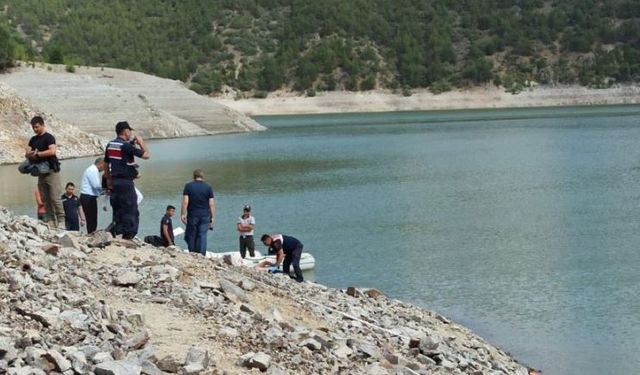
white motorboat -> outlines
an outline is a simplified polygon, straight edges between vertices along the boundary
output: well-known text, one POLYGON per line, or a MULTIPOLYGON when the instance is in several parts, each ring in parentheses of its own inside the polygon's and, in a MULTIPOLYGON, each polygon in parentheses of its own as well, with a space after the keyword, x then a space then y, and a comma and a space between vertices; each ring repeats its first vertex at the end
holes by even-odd
MULTIPOLYGON (((238 251, 232 252, 215 253, 211 252, 207 252, 207 257, 221 259, 228 255, 232 264, 238 266, 255 267, 264 261, 270 261, 271 263, 275 263, 275 255, 263 255, 258 251, 256 249, 254 258, 247 255, 243 260, 238 251)), ((315 269, 315 259, 311 253, 303 252, 301 256, 300 265, 301 270, 304 271, 315 269)), ((293 272, 292 267, 289 272, 293 272)))

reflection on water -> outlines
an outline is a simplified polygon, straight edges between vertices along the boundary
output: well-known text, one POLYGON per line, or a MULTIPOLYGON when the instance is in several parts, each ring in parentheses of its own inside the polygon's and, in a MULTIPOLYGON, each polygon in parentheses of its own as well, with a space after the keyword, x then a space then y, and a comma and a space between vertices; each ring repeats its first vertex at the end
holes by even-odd
MULTIPOLYGON (((391 296, 433 309, 467 324, 520 359, 551 374, 634 374, 640 363, 635 351, 640 347, 640 286, 639 221, 640 151, 640 106, 616 107, 274 117, 258 119, 272 130, 261 133, 159 141, 151 142, 152 160, 140 163, 142 178, 136 183, 143 192, 141 235, 157 233, 166 204, 179 205, 183 187, 195 168, 202 168, 215 189, 218 211, 216 225, 208 240, 212 251, 234 251, 239 247, 235 224, 245 202, 251 204, 257 221, 256 235, 282 232, 299 238, 316 259, 315 277, 322 283, 341 288, 351 285, 378 288, 391 296)), ((32 193, 36 179, 19 175, 15 166, 0 167, 0 202, 20 213, 35 214, 32 193)), ((63 162, 63 180, 78 181, 83 170, 93 158, 63 162)))

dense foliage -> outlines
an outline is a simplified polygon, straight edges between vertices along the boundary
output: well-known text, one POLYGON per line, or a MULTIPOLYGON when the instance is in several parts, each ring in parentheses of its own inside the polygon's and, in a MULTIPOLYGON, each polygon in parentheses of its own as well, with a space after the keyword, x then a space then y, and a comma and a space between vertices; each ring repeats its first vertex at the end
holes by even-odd
MULTIPOLYGON (((617 82, 633 82, 640 79, 640 0, 323 0, 0 0, 0 21, 21 35, 23 58, 70 64, 103 65, 142 71, 188 82, 194 90, 203 93, 219 92, 225 85, 261 96, 276 89, 291 89, 313 93, 317 90, 368 90, 381 87, 407 90, 426 86, 435 92, 493 82, 515 92, 531 82, 546 84, 571 83, 601 87, 617 82)), ((7 51, 16 51, 6 30, 0 29, 0 69, 7 63, 7 51)))

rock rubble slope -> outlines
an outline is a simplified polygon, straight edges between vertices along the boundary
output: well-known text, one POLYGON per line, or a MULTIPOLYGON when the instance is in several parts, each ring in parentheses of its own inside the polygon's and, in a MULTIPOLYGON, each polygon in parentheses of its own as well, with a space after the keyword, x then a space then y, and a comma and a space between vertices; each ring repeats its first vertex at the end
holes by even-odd
POLYGON ((501 351, 445 317, 386 297, 375 289, 348 288, 343 291, 307 283, 298 284, 285 277, 227 265, 220 261, 186 254, 175 248, 159 249, 131 241, 113 239, 103 231, 89 237, 54 231, 28 217, 15 217, 5 209, 0 211, 0 374, 107 374, 235 374, 252 373, 283 374, 469 374, 477 375, 526 374, 527 370, 501 351))
POLYGON ((74 73, 68 73, 63 65, 31 65, 23 63, 20 67, 14 69, 8 74, 0 75, 0 80, 14 88, 20 96, 27 98, 41 108, 74 125, 87 132, 106 137, 113 137, 115 122, 126 120, 143 136, 153 138, 164 138, 263 130, 262 126, 246 116, 224 106, 207 97, 198 95, 187 88, 180 82, 131 71, 107 68, 77 67, 74 73))
POLYGON ((19 97, 15 90, 0 81, 0 164, 9 163, 18 163, 24 160, 25 149, 29 140, 34 134, 30 126, 30 119, 35 115, 41 115, 45 117, 48 130, 55 135, 59 150, 59 158, 69 158, 100 154, 107 139, 86 132, 36 107, 29 101, 19 97))

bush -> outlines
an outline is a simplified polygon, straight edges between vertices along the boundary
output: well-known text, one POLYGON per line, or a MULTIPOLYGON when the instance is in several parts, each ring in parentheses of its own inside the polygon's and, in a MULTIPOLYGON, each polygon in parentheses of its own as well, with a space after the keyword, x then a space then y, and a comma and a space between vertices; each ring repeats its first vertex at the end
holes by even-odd
POLYGON ((434 82, 430 88, 430 91, 434 94, 439 94, 451 90, 451 86, 448 81, 443 80, 439 80, 439 81, 434 82))
POLYGON ((254 98, 262 99, 267 98, 268 94, 266 91, 262 90, 256 90, 254 94, 254 98))
POLYGON ((66 64, 65 70, 70 73, 75 73, 76 69, 75 65, 70 63, 68 64, 66 64))
POLYGON ((366 91, 374 89, 376 84, 376 79, 375 75, 371 74, 370 74, 361 82, 360 86, 360 90, 366 91))
POLYGON ((54 47, 48 54, 47 62, 51 64, 60 64, 64 63, 64 57, 62 52, 60 48, 56 47, 54 47))
POLYGON ((315 97, 316 95, 316 90, 312 88, 311 88, 306 91, 306 96, 309 97, 315 97))

